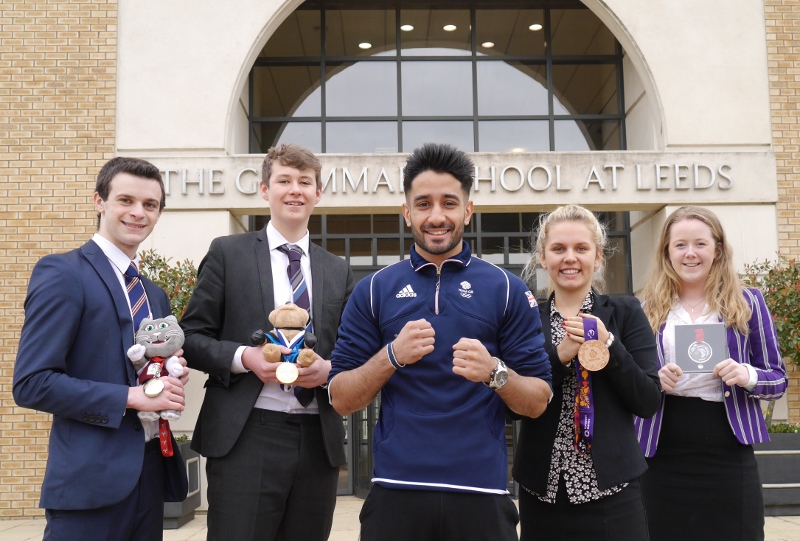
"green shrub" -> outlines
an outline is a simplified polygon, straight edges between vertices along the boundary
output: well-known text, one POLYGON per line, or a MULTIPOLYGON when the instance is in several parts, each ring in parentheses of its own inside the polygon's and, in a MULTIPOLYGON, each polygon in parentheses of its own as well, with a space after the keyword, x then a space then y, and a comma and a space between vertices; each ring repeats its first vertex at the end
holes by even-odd
POLYGON ((168 263, 170 259, 157 254, 154 250, 147 250, 140 253, 140 272, 166 292, 169 298, 171 312, 179 321, 183 316, 196 283, 197 271, 192 262, 187 259, 172 266, 168 263))
POLYGON ((787 423, 774 423, 767 427, 770 433, 800 433, 800 425, 787 423))
POLYGON ((800 366, 800 264, 794 259, 789 260, 779 255, 778 262, 770 261, 758 262, 745 266, 745 272, 742 276, 743 282, 750 287, 756 287, 761 290, 768 308, 773 317, 782 354, 790 363, 800 366))

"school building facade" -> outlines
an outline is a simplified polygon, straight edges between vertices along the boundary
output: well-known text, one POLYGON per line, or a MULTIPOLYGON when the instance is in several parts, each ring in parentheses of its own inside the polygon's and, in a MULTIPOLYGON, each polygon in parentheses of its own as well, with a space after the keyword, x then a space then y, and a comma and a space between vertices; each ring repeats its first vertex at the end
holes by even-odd
MULTIPOLYGON (((683 0, 643 3, 632 0, 438 0, 118 0, 11 0, 0 4, 0 373, 0 517, 39 516, 38 499, 46 459, 50 415, 16 407, 10 391, 28 278, 39 257, 81 246, 96 230, 91 198, 98 167, 117 154, 145 158, 160 166, 168 186, 167 209, 145 246, 177 261, 188 258, 198 264, 213 238, 264 227, 270 211, 256 191, 264 151, 280 142, 298 142, 321 155, 324 194, 310 225, 311 239, 350 261, 358 278, 404 257, 412 240, 398 213, 403 200, 401 170, 408 152, 425 141, 446 142, 471 153, 477 167, 473 197, 477 215, 464 235, 477 255, 518 273, 529 256, 528 235, 540 213, 571 202, 596 210, 609 226, 614 247, 606 277, 611 294, 634 294, 642 288, 660 227, 670 211, 683 204, 709 205, 721 218, 733 244, 736 265, 800 253, 800 0, 683 0)), ((343 473, 339 492, 361 494, 368 488, 371 427, 377 411, 374 406, 347 419, 350 463, 343 473)), ((203 397, 204 374, 194 372, 190 384, 187 411, 173 429, 190 435, 203 397)), ((776 410, 776 418, 800 423, 800 373, 794 369, 789 391, 776 410)))

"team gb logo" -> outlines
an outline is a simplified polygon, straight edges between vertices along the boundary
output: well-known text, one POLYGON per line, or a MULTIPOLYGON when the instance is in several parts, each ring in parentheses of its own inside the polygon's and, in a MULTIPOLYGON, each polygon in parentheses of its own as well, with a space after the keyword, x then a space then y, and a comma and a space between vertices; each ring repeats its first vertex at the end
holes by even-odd
POLYGON ((471 288, 471 284, 465 280, 460 283, 460 287, 459 291, 462 297, 467 298, 471 298, 473 294, 473 290, 471 288))

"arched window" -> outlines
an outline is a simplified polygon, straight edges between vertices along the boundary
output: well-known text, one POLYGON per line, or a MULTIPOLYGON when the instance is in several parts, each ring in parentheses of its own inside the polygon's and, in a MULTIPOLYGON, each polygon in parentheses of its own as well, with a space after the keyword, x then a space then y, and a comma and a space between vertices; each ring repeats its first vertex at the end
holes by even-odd
POLYGON ((409 151, 426 141, 447 142, 465 151, 508 152, 622 150, 625 143, 621 48, 605 25, 581 3, 573 0, 546 2, 466 2, 462 3, 351 1, 307 1, 288 17, 264 46, 249 78, 250 152, 260 153, 277 144, 290 141, 322 153, 380 153, 409 151))

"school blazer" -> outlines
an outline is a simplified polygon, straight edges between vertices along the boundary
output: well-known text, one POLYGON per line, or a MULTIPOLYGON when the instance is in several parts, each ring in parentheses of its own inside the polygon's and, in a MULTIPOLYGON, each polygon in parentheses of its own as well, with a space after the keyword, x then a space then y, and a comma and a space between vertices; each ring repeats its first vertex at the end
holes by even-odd
MULTIPOLYGON (((748 326, 750 331, 748 335, 743 335, 735 328, 727 327, 727 341, 730 358, 741 364, 751 364, 758 376, 756 387, 750 392, 739 386, 726 386, 720 378, 727 415, 732 431, 741 444, 752 444, 770 441, 759 400, 777 400, 785 393, 788 381, 778 342, 774 323, 760 291, 754 288, 743 289, 743 294, 752 311, 748 326)), ((661 403, 654 417, 636 418, 636 429, 641 449, 646 457, 653 457, 656 453, 664 409, 664 397, 662 392, 661 403)), ((665 365, 663 338, 663 323, 657 335, 659 369, 665 365)))

